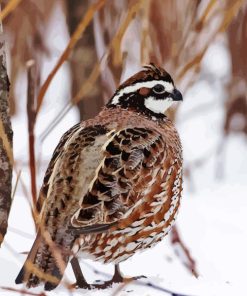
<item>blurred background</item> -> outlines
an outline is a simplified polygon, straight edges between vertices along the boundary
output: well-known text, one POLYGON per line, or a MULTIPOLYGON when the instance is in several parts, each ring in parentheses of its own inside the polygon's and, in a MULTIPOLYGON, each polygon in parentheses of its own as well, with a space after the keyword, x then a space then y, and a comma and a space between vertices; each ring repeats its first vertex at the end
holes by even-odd
MULTIPOLYGON (((123 263, 123 270, 127 275, 146 274, 155 285, 188 295, 242 295, 245 290, 247 257, 247 96, 247 0, 217 0, 101 0, 97 1, 83 0, 12 0, 0 2, 2 11, 8 7, 8 12, 3 18, 3 31, 6 42, 7 68, 11 84, 10 93, 10 109, 14 134, 14 171, 13 184, 16 188, 9 220, 9 227, 4 244, 0 251, 0 286, 11 287, 18 290, 19 286, 14 286, 14 280, 26 255, 20 254, 29 250, 36 232, 31 210, 53 151, 63 133, 77 122, 95 116, 112 95, 119 84, 146 64, 153 62, 165 68, 173 77, 177 87, 183 93, 184 101, 169 111, 168 115, 174 122, 180 133, 184 152, 184 187, 183 200, 176 226, 168 237, 158 246, 123 263), (28 96, 28 82, 35 95, 28 96), (30 160, 30 149, 34 152, 35 159, 30 160), (32 169, 35 162, 36 172, 32 169)), ((131 285, 116 293, 123 295, 170 295, 158 289, 131 285)), ((104 266, 89 261, 82 264, 92 282, 97 278, 91 266, 101 271, 112 273, 112 266, 104 266)), ((69 295, 62 286, 49 295, 69 295)), ((115 291, 109 290, 93 295, 112 295, 115 291)), ((0 291, 0 295, 14 295, 18 292, 0 291)), ((72 271, 68 270, 66 276, 73 282, 72 271)))

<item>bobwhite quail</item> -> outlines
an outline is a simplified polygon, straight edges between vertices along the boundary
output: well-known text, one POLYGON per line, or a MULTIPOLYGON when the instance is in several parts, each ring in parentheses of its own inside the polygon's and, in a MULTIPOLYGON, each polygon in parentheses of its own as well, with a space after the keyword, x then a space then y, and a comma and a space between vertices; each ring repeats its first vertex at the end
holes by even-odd
POLYGON ((151 64, 121 84, 108 103, 96 117, 76 125, 64 134, 54 152, 45 176, 36 209, 40 212, 39 230, 36 239, 24 265, 16 279, 16 283, 26 282, 28 287, 34 287, 43 282, 46 290, 53 290, 59 283, 70 258, 78 286, 84 288, 90 288, 82 274, 76 256, 79 251, 84 256, 107 263, 115 263, 115 273, 112 280, 100 285, 101 289, 115 282, 120 282, 124 280, 117 265, 137 252, 155 245, 168 233, 175 219, 180 202, 182 186, 182 149, 178 134, 174 126, 164 113, 175 101, 182 101, 182 95, 175 87, 171 76, 163 69, 151 64))

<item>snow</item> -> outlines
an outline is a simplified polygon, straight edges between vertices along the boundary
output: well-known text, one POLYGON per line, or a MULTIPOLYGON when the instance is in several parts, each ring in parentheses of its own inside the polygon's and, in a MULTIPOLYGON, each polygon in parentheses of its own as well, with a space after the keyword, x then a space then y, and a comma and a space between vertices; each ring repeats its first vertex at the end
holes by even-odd
MULTIPOLYGON (((202 77, 187 93, 184 101, 180 106, 177 118, 177 127, 181 136, 184 151, 185 167, 191 168, 191 177, 185 179, 183 198, 177 222, 182 238, 188 247, 196 261, 200 278, 196 278, 187 271, 176 255, 170 244, 168 237, 152 249, 138 254, 121 264, 122 274, 129 276, 144 275, 149 278, 140 280, 142 282, 150 282, 161 287, 186 295, 209 296, 225 295, 223 296, 243 295, 245 290, 247 258, 247 202, 246 198, 247 188, 246 178, 247 174, 247 142, 242 133, 231 135, 223 142, 222 136, 224 97, 223 82, 228 79, 230 69, 229 64, 229 58, 223 41, 219 39, 209 49, 203 61, 202 73, 209 74, 211 78, 207 80, 202 77), (199 166, 194 165, 199 159, 204 159, 199 166), (212 84, 212 74, 218 82, 212 84)), ((9 219, 9 230, 5 238, 5 242, 0 250, 0 286, 11 287, 18 289, 23 287, 13 283, 25 259, 26 255, 19 253, 29 251, 34 239, 35 232, 29 204, 20 183, 19 182, 9 219)), ((70 87, 68 66, 64 65, 52 83, 38 119, 36 131, 37 137, 42 133, 65 104, 69 97, 70 87)), ((22 170, 22 180, 30 193, 29 172, 27 164, 27 151, 26 116, 25 109, 26 101, 24 88, 19 87, 18 102, 19 112, 12 120, 14 132, 14 153, 16 157, 17 167, 22 170)), ((78 121, 78 111, 74 108, 67 114, 62 121, 42 143, 38 139, 36 143, 38 158, 41 163, 39 167, 38 182, 40 186, 46 165, 61 135, 70 127, 78 121)), ((73 291, 70 295, 113 295, 119 290, 118 295, 170 295, 148 287, 130 283, 121 289, 116 285, 104 291, 95 291, 79 290, 73 291)), ((105 265, 87 260, 81 260, 82 270, 89 282, 100 280, 109 279, 113 273, 113 265, 105 265), (106 274, 94 274, 92 267, 106 274)), ((49 46, 57 49, 60 42, 59 51, 64 48, 68 40, 55 37, 51 25, 49 46)), ((47 75, 57 60, 57 56, 48 56, 46 60, 43 78, 47 75)), ((69 295, 62 283, 58 288, 46 295, 69 295)), ((73 283, 75 278, 69 265, 66 271, 66 279, 73 283)), ((18 295, 14 292, 0 290, 0 295, 18 295)), ((25 77, 19 77, 19 84, 26 85, 25 77)), ((30 290, 34 292, 41 292, 42 287, 30 290)), ((56 26, 58 37, 60 33, 60 26, 56 26)), ((59 9, 56 13, 57 22, 59 22, 59 9)))

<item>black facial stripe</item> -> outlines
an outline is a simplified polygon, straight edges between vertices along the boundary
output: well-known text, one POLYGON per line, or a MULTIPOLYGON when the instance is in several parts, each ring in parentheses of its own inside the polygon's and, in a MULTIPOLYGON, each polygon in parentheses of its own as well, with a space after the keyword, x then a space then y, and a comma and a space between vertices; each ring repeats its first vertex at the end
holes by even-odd
MULTIPOLYGON (((120 98, 119 96, 119 101, 117 105, 113 104, 111 104, 111 100, 107 105, 108 108, 115 108, 118 106, 120 106, 125 109, 134 110, 139 113, 143 114, 149 117, 154 117, 158 119, 162 119, 167 116, 162 113, 156 113, 147 108, 146 107, 144 103, 146 98, 150 97, 150 95, 149 95, 145 97, 140 95, 139 93, 133 92, 134 93, 123 94, 120 98)), ((160 99, 164 99, 164 94, 162 95, 157 95, 157 94, 153 97, 158 100, 160 99)))

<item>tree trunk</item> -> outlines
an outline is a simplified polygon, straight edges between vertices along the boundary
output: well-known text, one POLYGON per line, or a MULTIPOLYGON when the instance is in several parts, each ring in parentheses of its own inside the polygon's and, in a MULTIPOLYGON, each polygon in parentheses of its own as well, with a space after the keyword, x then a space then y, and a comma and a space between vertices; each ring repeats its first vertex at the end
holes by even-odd
POLYGON ((11 205, 12 174, 13 157, 12 152, 12 142, 13 134, 10 120, 9 111, 9 82, 7 73, 6 68, 6 58, 2 27, 2 23, 0 21, 0 247, 5 235, 7 230, 8 222, 8 218, 11 205))
MULTIPOLYGON (((82 39, 80 39, 77 44, 73 51, 70 61, 72 82, 72 97, 77 93, 81 86, 86 80, 90 74, 93 69, 95 64, 97 61, 97 57, 94 36, 93 26, 93 22, 91 22, 86 29, 82 39)), ((81 120, 85 120, 94 116, 98 113, 103 105, 103 93, 101 85, 100 78, 98 78, 89 94, 78 103, 78 107, 80 111, 81 120)), ((67 11, 68 23, 70 34, 72 34, 81 19, 89 7, 91 3, 89 0, 67 0, 67 11)))

